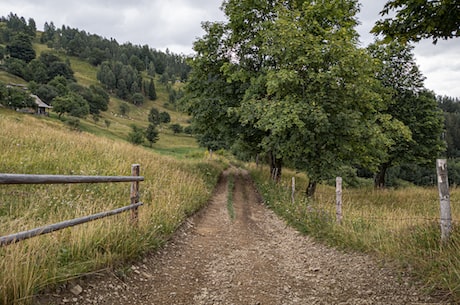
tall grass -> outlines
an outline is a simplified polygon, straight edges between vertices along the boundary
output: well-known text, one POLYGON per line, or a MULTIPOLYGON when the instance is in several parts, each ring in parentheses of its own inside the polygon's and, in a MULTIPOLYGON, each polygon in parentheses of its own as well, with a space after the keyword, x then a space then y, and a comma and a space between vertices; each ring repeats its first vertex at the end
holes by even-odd
POLYGON ((281 183, 276 186, 270 181, 268 168, 252 168, 252 173, 266 204, 297 229, 335 247, 374 254, 382 259, 399 263, 402 270, 411 272, 414 276, 425 284, 427 291, 450 297, 455 303, 460 303, 460 233, 457 228, 460 217, 460 211, 458 207, 460 192, 456 189, 451 190, 452 216, 455 224, 449 245, 442 245, 440 239, 439 212, 439 201, 437 189, 416 187, 386 190, 375 190, 371 187, 343 190, 343 220, 341 225, 337 224, 335 218, 335 187, 319 184, 314 201, 303 196, 308 181, 307 176, 285 170, 281 183), (295 203, 291 202, 290 184, 292 175, 296 177, 297 193, 295 203))
MULTIPOLYGON (((0 110, 0 173, 104 175, 130 175, 131 164, 139 163, 145 180, 140 183, 140 198, 144 205, 139 210, 139 225, 134 228, 129 220, 129 214, 123 214, 20 242, 0 249, 0 304, 30 304, 32 295, 45 287, 77 275, 112 266, 137 257, 163 243, 188 215, 200 208, 210 195, 224 164, 196 158, 192 160, 178 160, 171 157, 158 155, 148 149, 80 132, 72 132, 61 124, 49 119, 37 119, 33 116, 10 114, 0 110)), ((130 183, 112 183, 107 184, 37 185, 0 185, 0 236, 89 214, 108 210, 129 204, 130 183)))

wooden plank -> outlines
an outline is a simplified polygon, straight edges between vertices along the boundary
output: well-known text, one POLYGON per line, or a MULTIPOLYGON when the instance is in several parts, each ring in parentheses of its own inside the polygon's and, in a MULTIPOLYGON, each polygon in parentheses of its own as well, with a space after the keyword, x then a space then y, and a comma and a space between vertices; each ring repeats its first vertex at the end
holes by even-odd
POLYGON ((438 186, 440 202, 440 217, 441 235, 441 239, 442 243, 446 243, 449 241, 452 228, 451 206, 450 203, 450 196, 448 180, 447 161, 446 159, 437 159, 436 164, 437 170, 438 186))
POLYGON ((342 214, 342 177, 336 177, 336 222, 339 224, 341 224, 343 215, 342 214))
POLYGON ((144 181, 144 176, 90 176, 68 175, 39 175, 17 174, 4 174, 0 173, 0 184, 57 184, 80 183, 95 183, 118 182, 125 182, 140 181, 144 181))
MULTIPOLYGON (((139 192, 139 182, 134 180, 131 184, 130 191, 130 196, 131 204, 134 205, 138 202, 140 197, 139 192)), ((140 175, 140 165, 138 164, 132 164, 131 168, 132 176, 136 177, 140 175)), ((138 221, 138 209, 136 208, 131 210, 131 219, 135 225, 138 221)))
POLYGON ((0 237, 0 246, 3 246, 15 243, 33 237, 49 233, 88 222, 103 218, 125 212, 129 210, 136 209, 144 203, 139 202, 138 203, 112 210, 74 219, 65 221, 50 225, 44 226, 26 231, 21 232, 13 234, 6 236, 0 237))

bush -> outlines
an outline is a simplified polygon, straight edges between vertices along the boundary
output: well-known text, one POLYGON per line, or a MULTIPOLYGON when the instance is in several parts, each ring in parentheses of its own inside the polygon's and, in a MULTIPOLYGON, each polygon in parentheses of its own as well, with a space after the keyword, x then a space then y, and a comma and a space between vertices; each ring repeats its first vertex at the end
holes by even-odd
POLYGON ((175 123, 177 124, 172 124, 170 127, 170 129, 175 133, 173 134, 177 134, 183 132, 183 127, 179 124, 175 123))
POLYGON ((132 130, 128 135, 128 141, 135 145, 141 145, 144 141, 144 133, 141 128, 135 125, 133 125, 131 126, 132 130))
POLYGON ((145 135, 147 139, 150 143, 150 146, 154 145, 152 144, 158 141, 159 137, 159 133, 156 129, 156 126, 153 124, 149 124, 149 125, 146 131, 145 135))
POLYGON ((128 104, 123 102, 122 101, 119 105, 119 110, 121 115, 124 116, 128 114, 130 109, 129 108, 128 104))

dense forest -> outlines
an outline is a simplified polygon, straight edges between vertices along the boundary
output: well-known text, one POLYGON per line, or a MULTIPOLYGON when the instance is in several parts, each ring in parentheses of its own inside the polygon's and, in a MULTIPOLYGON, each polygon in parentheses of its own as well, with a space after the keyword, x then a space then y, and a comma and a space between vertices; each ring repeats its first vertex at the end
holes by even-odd
MULTIPOLYGON (((10 73, 22 78, 28 82, 28 89, 46 103, 52 105, 55 111, 61 114, 66 113, 78 117, 83 117, 89 114, 97 115, 102 111, 106 111, 110 93, 136 105, 141 105, 145 98, 156 100, 156 92, 153 78, 157 77, 164 85, 177 81, 186 81, 190 68, 183 56, 174 54, 168 51, 164 52, 153 49, 146 45, 142 46, 135 46, 129 43, 121 45, 115 40, 106 38, 64 25, 60 28, 56 28, 52 22, 45 23, 43 32, 37 32, 36 24, 32 17, 28 20, 12 13, 0 19, 0 50, 1 68, 10 73), (77 57, 98 68, 97 76, 101 85, 85 87, 75 82, 74 73, 67 56, 77 57), (42 51, 38 57, 33 46, 33 42, 39 42, 48 46, 52 51, 42 51)), ((0 92, 3 101, 10 107, 15 108, 30 105, 31 101, 27 94, 17 89, 8 87, 3 84, 0 88, 0 92)), ((170 102, 174 103, 180 94, 169 86, 170 102)))

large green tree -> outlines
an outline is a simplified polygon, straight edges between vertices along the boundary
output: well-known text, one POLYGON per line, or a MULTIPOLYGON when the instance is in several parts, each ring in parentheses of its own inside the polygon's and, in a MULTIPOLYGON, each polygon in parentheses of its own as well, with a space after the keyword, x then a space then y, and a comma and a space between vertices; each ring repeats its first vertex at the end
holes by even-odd
POLYGON ((206 34, 194 43, 194 49, 198 55, 189 60, 189 64, 192 68, 186 88, 186 97, 182 100, 184 103, 183 107, 188 113, 192 115, 192 124, 194 132, 197 136, 198 141, 201 145, 210 149, 216 150, 221 148, 230 149, 232 145, 243 133, 238 133, 242 128, 237 116, 228 112, 229 108, 238 106, 243 96, 245 86, 243 82, 237 81, 227 82, 227 77, 222 70, 225 65, 230 63, 230 59, 228 55, 227 49, 224 43, 226 35, 226 26, 221 23, 206 23, 202 24, 206 34))
POLYGON ((379 110, 382 106, 380 96, 374 92, 377 85, 374 76, 372 59, 357 47, 358 36, 354 28, 357 24, 355 17, 357 9, 357 1, 330 1, 326 3, 319 3, 311 1, 292 1, 288 4, 283 3, 276 6, 276 18, 273 23, 268 23, 262 37, 262 47, 260 51, 264 59, 262 72, 251 79, 251 86, 247 91, 241 107, 237 110, 243 122, 257 127, 265 132, 262 144, 266 149, 275 148, 277 154, 297 167, 306 171, 310 179, 306 195, 313 195, 318 182, 333 176, 341 166, 358 164, 369 167, 374 166, 380 157, 380 147, 384 142, 384 137, 379 126, 379 110))
POLYGON ((379 93, 374 90, 379 86, 374 77, 373 62, 366 52, 358 48, 355 14, 358 9, 357 1, 330 1, 326 3, 313 1, 252 1, 230 0, 224 2, 223 7, 229 23, 205 23, 206 35, 195 43, 196 57, 190 62, 192 69, 189 79, 187 100, 188 109, 194 118, 195 133, 201 134, 200 143, 223 143, 246 151, 267 153, 270 158, 271 168, 281 168, 282 160, 306 171, 310 178, 308 193, 312 195, 318 182, 333 175, 339 167, 348 164, 358 164, 370 167, 375 166, 387 142, 381 126, 388 117, 378 114, 383 105, 379 93))
POLYGON ((442 111, 438 108, 436 99, 434 94, 424 88, 423 82, 424 78, 417 66, 412 52, 413 47, 395 41, 388 44, 376 43, 368 47, 371 54, 380 64, 380 68, 377 77, 385 88, 388 101, 385 113, 390 116, 391 123, 385 131, 390 141, 375 177, 375 187, 384 187, 386 172, 392 166, 407 162, 411 162, 423 165, 434 161, 444 149, 445 145, 441 138, 443 130, 443 120, 442 111))
POLYGON ((383 16, 388 15, 392 17, 377 21, 372 31, 377 34, 384 34, 388 40, 397 38, 403 41, 418 41, 425 38, 432 38, 435 44, 438 39, 447 39, 460 36, 460 0, 388 0, 380 14, 383 16), (395 11, 395 16, 392 15, 395 11))
POLYGON ((25 61, 27 63, 34 59, 36 55, 35 51, 32 45, 32 37, 24 33, 20 32, 14 36, 11 40, 11 42, 7 44, 6 49, 7 53, 12 57, 25 61))

